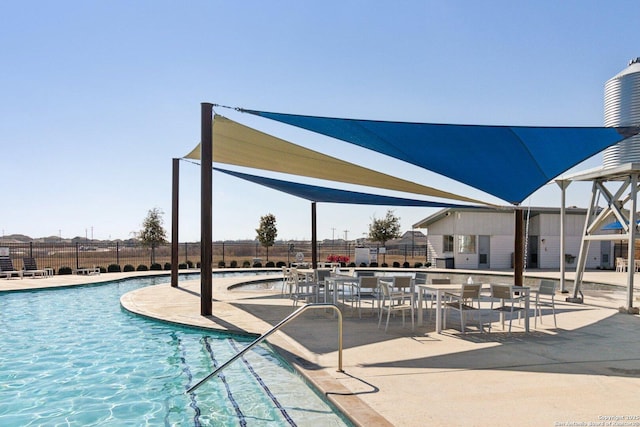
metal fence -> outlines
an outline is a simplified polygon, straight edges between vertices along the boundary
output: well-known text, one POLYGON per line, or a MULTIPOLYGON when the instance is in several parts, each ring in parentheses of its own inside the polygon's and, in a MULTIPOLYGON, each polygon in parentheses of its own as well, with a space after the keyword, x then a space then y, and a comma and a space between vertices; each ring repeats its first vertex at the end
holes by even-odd
MULTIPOLYGON (((8 248, 15 269, 23 269, 23 258, 28 257, 35 259, 39 268, 53 268, 56 273, 62 266, 73 269, 99 267, 106 271, 111 264, 119 265, 122 270, 127 264, 137 269, 141 266, 152 267, 152 252, 150 248, 134 243, 110 242, 89 242, 61 243, 57 242, 51 243, 32 242, 24 243, 0 243, 0 247, 8 248)), ((290 264, 296 261, 297 254, 303 254, 305 262, 311 262, 311 241, 277 242, 267 249, 256 242, 227 241, 213 243, 212 261, 214 266, 227 266, 248 267, 259 263, 264 267, 267 262, 290 264)), ((387 246, 386 254, 378 256, 378 264, 385 262, 391 265, 395 262, 401 264, 408 262, 412 267, 417 263, 424 264, 431 261, 426 246, 409 245, 387 246)), ((331 255, 349 257, 350 261, 354 261, 355 244, 351 242, 338 242, 334 243, 318 243, 318 261, 328 261, 331 255)), ((179 262, 182 266, 197 267, 200 263, 201 246, 199 242, 179 243, 179 262)), ((155 263, 160 264, 163 269, 170 270, 171 256, 171 244, 155 247, 155 263)))

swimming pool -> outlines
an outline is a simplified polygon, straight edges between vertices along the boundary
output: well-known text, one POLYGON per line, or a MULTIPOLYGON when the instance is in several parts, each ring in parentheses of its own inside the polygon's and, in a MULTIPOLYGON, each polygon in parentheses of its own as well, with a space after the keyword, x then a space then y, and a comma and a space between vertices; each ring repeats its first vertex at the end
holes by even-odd
POLYGON ((228 425, 269 426, 294 425, 349 425, 324 399, 311 389, 296 372, 266 346, 258 346, 190 396, 184 391, 251 341, 246 337, 180 327, 135 316, 122 309, 118 300, 122 294, 141 287, 167 282, 167 277, 146 277, 90 286, 49 290, 0 293, 0 426, 19 426, 165 425, 174 426, 228 425))

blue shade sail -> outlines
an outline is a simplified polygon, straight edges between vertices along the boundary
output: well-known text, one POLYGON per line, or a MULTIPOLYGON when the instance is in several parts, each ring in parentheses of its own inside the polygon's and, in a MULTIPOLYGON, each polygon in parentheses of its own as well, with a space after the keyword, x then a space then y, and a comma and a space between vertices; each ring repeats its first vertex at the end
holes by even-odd
POLYGON ((519 204, 535 191, 569 169, 606 148, 638 133, 639 127, 543 127, 436 124, 363 120, 307 116, 248 110, 241 110, 348 142, 407 162, 466 184, 513 204, 519 204))
POLYGON ((265 186, 295 196, 314 202, 372 205, 402 206, 413 207, 458 208, 473 208, 473 206, 447 203, 403 198, 350 191, 299 183, 264 177, 218 168, 213 168, 214 170, 265 186))

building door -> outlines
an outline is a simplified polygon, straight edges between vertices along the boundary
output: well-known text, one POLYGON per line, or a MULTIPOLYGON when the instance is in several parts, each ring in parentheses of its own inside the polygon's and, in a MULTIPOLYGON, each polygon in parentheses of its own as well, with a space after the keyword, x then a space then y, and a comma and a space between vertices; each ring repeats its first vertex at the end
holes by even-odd
POLYGON ((613 268, 611 257, 611 246, 612 246, 610 241, 601 241, 601 247, 600 251, 601 257, 601 264, 600 264, 603 269, 608 269, 613 268))
POLYGON ((527 253, 528 253, 527 260, 528 261, 526 267, 529 268, 538 268, 538 236, 532 236, 529 236, 528 240, 527 253))
POLYGON ((490 269, 490 236, 482 235, 480 237, 479 235, 478 252, 479 256, 478 261, 478 269, 490 269))

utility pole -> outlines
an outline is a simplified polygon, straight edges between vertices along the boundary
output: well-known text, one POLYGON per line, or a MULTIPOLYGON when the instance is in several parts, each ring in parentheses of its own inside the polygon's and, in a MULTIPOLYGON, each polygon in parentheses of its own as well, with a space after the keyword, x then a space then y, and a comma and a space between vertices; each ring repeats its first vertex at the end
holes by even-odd
POLYGON ((334 252, 335 250, 334 245, 335 247, 335 232, 336 228, 334 227, 332 227, 332 246, 331 251, 334 252))

